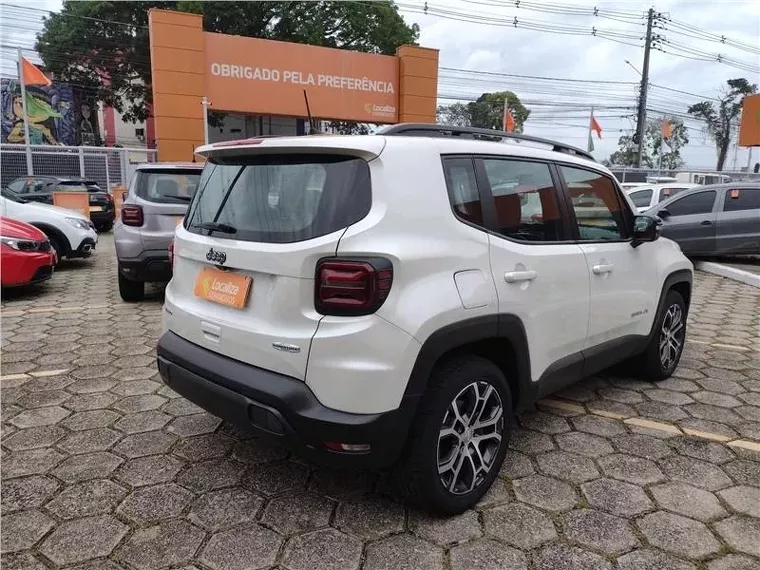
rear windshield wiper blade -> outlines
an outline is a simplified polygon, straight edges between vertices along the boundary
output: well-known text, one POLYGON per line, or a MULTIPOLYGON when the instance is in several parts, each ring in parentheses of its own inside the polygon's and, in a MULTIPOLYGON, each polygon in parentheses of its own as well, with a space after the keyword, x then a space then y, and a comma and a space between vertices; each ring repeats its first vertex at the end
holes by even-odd
POLYGON ((195 224, 190 227, 206 230, 210 232, 214 232, 217 231, 222 233, 233 234, 237 233, 237 229, 227 224, 215 222, 204 222, 199 224, 195 224))
POLYGON ((192 200, 192 196, 186 196, 175 194, 163 194, 162 197, 167 198, 175 199, 183 201, 189 202, 192 200))

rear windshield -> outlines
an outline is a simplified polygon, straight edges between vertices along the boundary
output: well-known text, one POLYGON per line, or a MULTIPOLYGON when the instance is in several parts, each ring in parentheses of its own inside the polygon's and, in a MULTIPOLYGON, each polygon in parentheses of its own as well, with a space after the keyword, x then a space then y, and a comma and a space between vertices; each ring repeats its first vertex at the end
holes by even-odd
POLYGON ((144 170, 136 172, 135 189, 136 195, 148 201, 160 203, 189 203, 197 190, 201 174, 200 169, 190 169, 184 170, 175 168, 162 170, 158 169, 144 170))
POLYGON ((200 184, 200 188, 184 224, 189 231, 204 234, 210 230, 198 227, 215 223, 226 227, 223 231, 214 231, 215 237, 270 243, 289 243, 312 239, 345 228, 366 216, 371 206, 371 187, 368 163, 361 158, 327 155, 276 155, 244 159, 208 160, 200 184))
POLYGON ((92 181, 59 181, 57 186, 66 190, 64 191, 80 191, 99 192, 103 190, 98 186, 96 182, 92 181))

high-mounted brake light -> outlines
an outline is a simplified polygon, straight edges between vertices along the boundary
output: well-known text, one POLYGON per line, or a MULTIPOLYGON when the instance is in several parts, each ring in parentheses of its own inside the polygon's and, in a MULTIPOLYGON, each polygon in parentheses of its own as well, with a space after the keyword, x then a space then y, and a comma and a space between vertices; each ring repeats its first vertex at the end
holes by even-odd
POLYGON ((320 261, 317 266, 315 284, 315 307, 318 312, 325 315, 346 316, 354 316, 370 314, 378 310, 389 295, 393 279, 393 270, 391 262, 384 258, 368 258, 366 259, 328 259, 320 261))
POLYGON ((262 138, 250 138, 248 139, 243 139, 231 141, 226 141, 215 143, 212 146, 215 148, 235 146, 241 146, 259 144, 265 140, 262 138))
POLYGON ((129 204, 127 205, 123 205, 121 209, 121 220, 124 225, 138 227, 142 226, 144 222, 144 216, 142 206, 129 204))

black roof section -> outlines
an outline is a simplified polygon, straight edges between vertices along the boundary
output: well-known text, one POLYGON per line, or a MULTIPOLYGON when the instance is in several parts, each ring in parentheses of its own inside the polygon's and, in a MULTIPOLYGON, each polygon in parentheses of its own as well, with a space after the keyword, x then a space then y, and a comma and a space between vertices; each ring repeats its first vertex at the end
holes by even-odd
POLYGON ((480 140, 500 141, 506 139, 536 143, 550 146, 553 151, 579 156, 595 162, 594 157, 588 152, 573 146, 543 138, 503 131, 472 127, 465 127, 420 123, 400 123, 394 125, 390 125, 380 129, 374 134, 385 136, 410 136, 433 137, 453 137, 470 138, 480 140))

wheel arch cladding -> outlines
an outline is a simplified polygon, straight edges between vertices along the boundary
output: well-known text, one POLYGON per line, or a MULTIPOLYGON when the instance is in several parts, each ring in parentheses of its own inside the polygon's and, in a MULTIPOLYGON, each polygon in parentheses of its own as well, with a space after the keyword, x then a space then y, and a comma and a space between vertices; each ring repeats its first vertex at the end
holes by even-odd
POLYGON ((68 255, 72 249, 70 242, 64 233, 59 229, 47 223, 35 222, 30 222, 30 224, 38 228, 49 237, 53 237, 61 245, 64 255, 68 255))
POLYGON ((668 275, 664 281, 659 298, 656 315, 650 331, 649 337, 655 334, 657 329, 657 318, 661 313, 668 292, 671 290, 678 292, 683 297, 686 310, 686 317, 688 317, 692 289, 693 277, 692 271, 683 268, 668 275))

